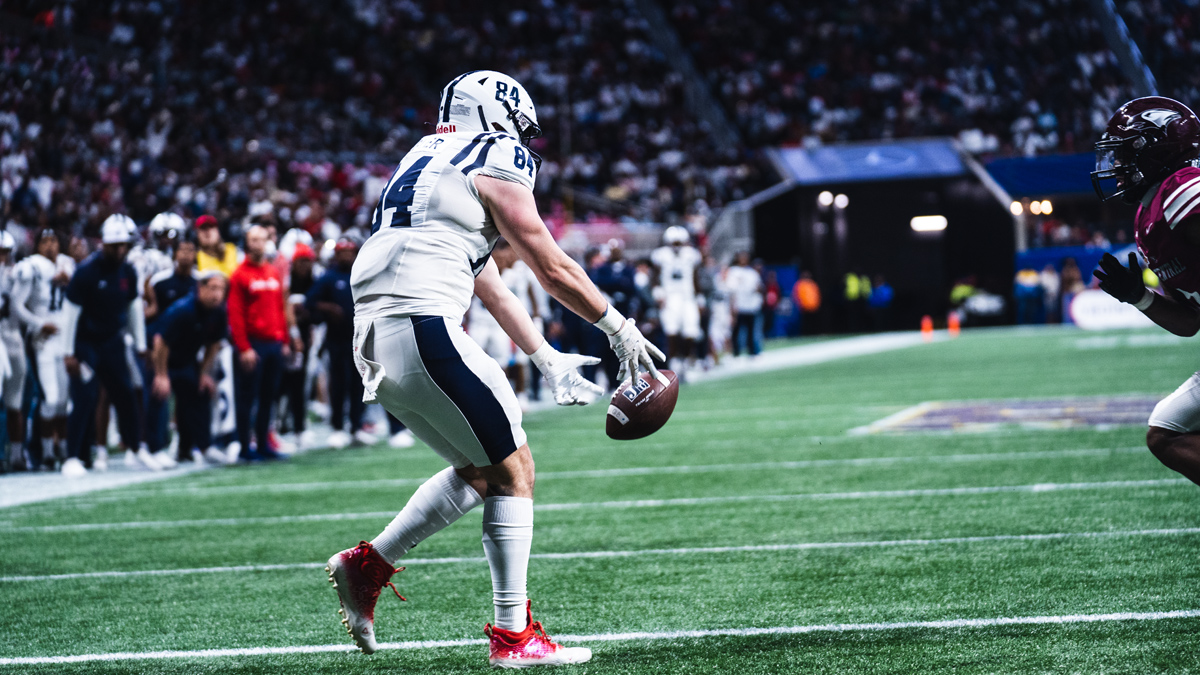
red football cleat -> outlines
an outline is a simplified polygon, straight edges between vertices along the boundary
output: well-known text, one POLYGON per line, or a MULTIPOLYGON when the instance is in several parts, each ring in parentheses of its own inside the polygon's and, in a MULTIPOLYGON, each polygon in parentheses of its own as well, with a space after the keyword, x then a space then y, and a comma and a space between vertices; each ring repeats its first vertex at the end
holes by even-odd
POLYGON ((531 602, 527 600, 527 626, 523 631, 517 632, 494 627, 490 623, 485 626, 485 633, 490 639, 490 651, 489 662, 491 666, 502 668, 524 668, 542 665, 559 665, 583 663, 591 659, 592 653, 590 649, 582 647, 565 647, 552 641, 539 622, 533 622, 531 614, 531 602))
POLYGON ((329 576, 329 580, 337 592, 341 608, 342 622, 358 647, 365 653, 371 654, 379 647, 374 637, 373 616, 377 599, 383 587, 389 586, 401 600, 406 600, 399 593, 390 579, 394 573, 401 571, 403 567, 395 569, 378 554, 369 542, 363 541, 358 546, 341 552, 331 557, 325 568, 329 576))

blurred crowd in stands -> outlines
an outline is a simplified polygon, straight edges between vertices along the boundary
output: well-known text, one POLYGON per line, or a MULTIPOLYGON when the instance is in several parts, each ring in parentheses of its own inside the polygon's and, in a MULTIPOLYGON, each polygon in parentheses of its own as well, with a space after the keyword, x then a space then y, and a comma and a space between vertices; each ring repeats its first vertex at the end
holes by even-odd
POLYGON ((1031 154, 1088 150, 1113 109, 1131 97, 1130 88, 1104 38, 1093 5, 1086 0, 1064 0, 1004 2, 997 0, 901 0, 890 3, 819 1, 688 0, 671 4, 671 16, 697 63, 751 145, 792 144, 940 135, 958 136, 968 150, 977 153, 1031 154))
POLYGON ((0 37, 0 106, 8 193, 25 186, 18 212, 24 219, 46 217, 55 225, 98 224, 109 211, 122 210, 144 219, 176 203, 211 211, 201 188, 225 168, 229 174, 227 207, 236 218, 251 200, 272 199, 295 221, 330 219, 345 227, 365 217, 360 188, 368 176, 384 176, 435 116, 442 86, 466 68, 505 70, 525 83, 536 102, 545 137, 534 144, 545 157, 537 191, 548 216, 586 220, 586 204, 600 203, 614 212, 660 222, 669 214, 704 213, 770 183, 762 167, 736 148, 717 149, 706 127, 682 106, 682 79, 649 43, 646 24, 630 3, 614 2, 546 4, 458 2, 427 8, 412 2, 185 3, 167 2, 0 4, 8 28, 0 37))
POLYGON ((1195 106, 1200 100, 1200 74, 1194 66, 1200 56, 1200 8, 1194 0, 1119 0, 1116 5, 1147 65, 1155 76, 1160 93, 1195 106))

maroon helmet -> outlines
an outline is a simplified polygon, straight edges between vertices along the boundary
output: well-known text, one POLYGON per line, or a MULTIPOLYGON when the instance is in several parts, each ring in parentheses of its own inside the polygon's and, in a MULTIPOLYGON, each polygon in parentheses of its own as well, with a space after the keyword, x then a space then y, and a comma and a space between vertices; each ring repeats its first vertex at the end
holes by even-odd
POLYGON ((1125 203, 1136 204, 1150 188, 1200 155, 1200 118, 1187 106, 1170 98, 1151 96, 1131 100, 1119 108, 1110 119, 1101 140, 1095 144, 1096 170, 1091 173, 1093 186, 1102 201, 1120 196, 1125 203), (1106 193, 1100 181, 1116 179, 1115 191, 1106 193))

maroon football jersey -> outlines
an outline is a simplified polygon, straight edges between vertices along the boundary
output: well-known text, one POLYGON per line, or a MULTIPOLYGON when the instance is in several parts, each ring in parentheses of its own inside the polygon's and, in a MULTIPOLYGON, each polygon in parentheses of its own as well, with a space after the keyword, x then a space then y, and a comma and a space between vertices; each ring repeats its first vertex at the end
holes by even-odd
POLYGON ((1188 217, 1200 214, 1200 168, 1185 167, 1165 179, 1148 205, 1139 206, 1135 219, 1135 239, 1139 250, 1161 282, 1164 291, 1175 290, 1189 299, 1196 307, 1200 307, 1200 254, 1175 233, 1175 228, 1188 217))

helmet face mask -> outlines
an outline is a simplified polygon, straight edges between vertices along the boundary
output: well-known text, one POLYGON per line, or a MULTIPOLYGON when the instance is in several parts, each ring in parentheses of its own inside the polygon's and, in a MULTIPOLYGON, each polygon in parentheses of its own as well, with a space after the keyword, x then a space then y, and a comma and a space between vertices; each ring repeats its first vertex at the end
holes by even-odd
POLYGON ((1185 105, 1172 99, 1154 96, 1135 99, 1126 103, 1113 114, 1100 141, 1095 144, 1096 168, 1091 174, 1092 185, 1102 202, 1119 196, 1127 204, 1137 204, 1153 186, 1195 160, 1200 149, 1200 119, 1185 105), (1115 189, 1108 192, 1105 183, 1115 180, 1115 189))

